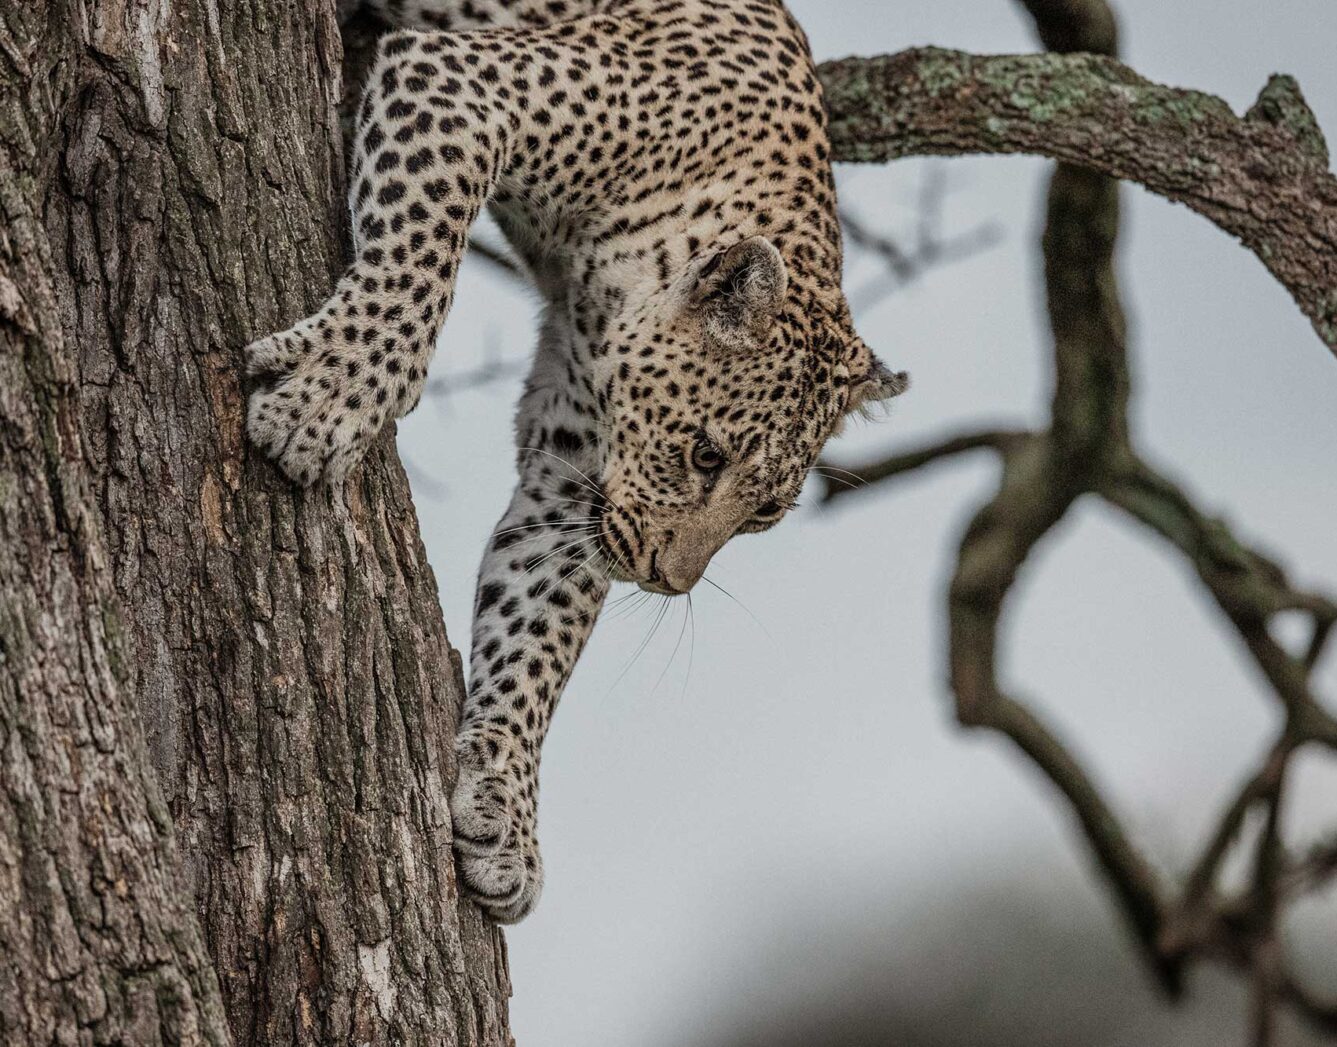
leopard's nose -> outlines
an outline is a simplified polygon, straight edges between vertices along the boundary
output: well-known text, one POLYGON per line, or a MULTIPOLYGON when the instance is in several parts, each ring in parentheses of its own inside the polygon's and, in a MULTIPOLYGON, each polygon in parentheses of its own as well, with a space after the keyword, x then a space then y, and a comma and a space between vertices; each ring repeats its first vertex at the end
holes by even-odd
POLYGON ((687 590, 676 586, 666 578, 660 565, 658 550, 652 550, 651 555, 647 581, 640 586, 645 590, 665 595, 679 595, 687 590))
POLYGON ((652 570, 657 590, 672 595, 684 594, 690 591, 701 578, 709 562, 709 556, 701 555, 699 550, 671 546, 652 558, 652 570))

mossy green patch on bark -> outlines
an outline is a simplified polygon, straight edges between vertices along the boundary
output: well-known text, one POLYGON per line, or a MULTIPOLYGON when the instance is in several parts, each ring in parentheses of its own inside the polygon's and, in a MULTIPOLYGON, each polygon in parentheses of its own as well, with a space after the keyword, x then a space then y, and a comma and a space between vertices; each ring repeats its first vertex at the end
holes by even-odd
POLYGON ((1330 163, 1329 150, 1323 133, 1296 80, 1289 75, 1273 75, 1260 93, 1257 100, 1246 115, 1247 119, 1267 122, 1286 129, 1306 152, 1326 168, 1330 163))
POLYGON ((1149 124, 1174 123, 1186 131, 1215 119, 1231 119, 1233 115, 1227 104, 1215 96, 1193 92, 1183 92, 1165 88, 1158 88, 1146 93, 1130 110, 1138 123, 1149 124))
POLYGON ((1021 56, 1011 61, 984 63, 977 71, 978 79, 1007 98, 1009 104, 1031 121, 1038 124, 1048 123, 1062 113, 1083 107, 1094 94, 1104 90, 1104 80, 1094 70, 1077 68, 1081 63, 1065 56, 1042 54, 1021 56))
POLYGON ((917 72, 927 94, 932 97, 938 97, 955 91, 967 78, 964 62, 966 57, 961 52, 937 48, 925 48, 920 51, 917 72))

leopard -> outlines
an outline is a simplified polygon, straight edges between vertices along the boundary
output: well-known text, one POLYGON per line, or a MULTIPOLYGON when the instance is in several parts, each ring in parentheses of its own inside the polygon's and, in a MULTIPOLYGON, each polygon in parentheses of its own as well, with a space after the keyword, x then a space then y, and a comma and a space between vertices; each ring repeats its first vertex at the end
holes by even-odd
POLYGON ((248 436, 296 484, 340 486, 382 431, 417 405, 475 221, 486 205, 542 303, 537 345, 515 416, 517 486, 486 547, 476 585, 469 674, 454 752, 457 774, 449 802, 458 881, 494 921, 512 924, 534 911, 545 879, 536 831, 540 756, 558 701, 614 583, 672 597, 692 591, 716 552, 735 535, 767 531, 791 511, 821 450, 847 419, 905 391, 907 375, 887 368, 856 333, 842 285, 843 248, 823 91, 806 35, 781 0, 364 0, 386 25, 354 119, 349 195, 354 258, 326 302, 310 316, 245 348, 248 436))

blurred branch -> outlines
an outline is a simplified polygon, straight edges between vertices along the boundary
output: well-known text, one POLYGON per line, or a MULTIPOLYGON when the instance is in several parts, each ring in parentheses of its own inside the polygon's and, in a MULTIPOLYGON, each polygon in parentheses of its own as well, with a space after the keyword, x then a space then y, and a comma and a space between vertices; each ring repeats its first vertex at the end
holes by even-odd
POLYGON ((942 459, 981 449, 989 449, 1005 454, 1010 453, 1032 434, 1022 430, 986 430, 962 434, 913 450, 848 468, 838 468, 823 463, 816 468, 822 473, 824 488, 822 500, 828 502, 874 483, 917 469, 942 459))
POLYGON ((456 373, 447 378, 432 379, 427 384, 425 389, 427 396, 436 399, 443 399, 454 393, 484 387, 523 374, 527 371, 529 364, 527 359, 489 361, 473 369, 456 373))
POLYGON ((1337 617, 1337 604, 1325 596, 1292 588, 1281 566, 1239 542, 1222 521, 1204 517, 1181 490, 1138 461, 1131 461, 1105 482, 1100 493, 1165 538, 1190 560, 1203 583, 1247 647, 1286 711, 1288 736, 1295 745, 1305 740, 1337 745, 1337 730, 1332 717, 1324 710, 1309 688, 1312 667, 1305 658, 1296 658, 1274 639, 1267 627, 1272 615, 1297 609, 1313 616, 1317 631, 1325 631, 1337 617))
POLYGON ((1292 863, 1288 880, 1284 887, 1285 893, 1298 894, 1322 888, 1337 874, 1337 832, 1327 839, 1312 846, 1306 854, 1292 863))
POLYGON ((502 355, 493 339, 489 338, 485 341, 483 362, 471 369, 453 373, 447 376, 430 378, 424 389, 424 398, 440 403, 452 395, 468 390, 484 388, 524 374, 528 371, 530 364, 528 356, 507 357, 502 355))
MULTIPOLYGON (((1288 897, 1337 873, 1337 839, 1295 859, 1282 846, 1284 784, 1292 755, 1309 744, 1337 749, 1337 721, 1313 694, 1311 675, 1337 619, 1337 602, 1291 585, 1282 567, 1237 539, 1226 524, 1201 512, 1184 491, 1143 462, 1133 449, 1127 422, 1129 388, 1124 319, 1113 260, 1120 213, 1115 177, 1131 179, 1199 211, 1246 242, 1291 292, 1329 346, 1337 348, 1337 183, 1326 170, 1326 147, 1293 81, 1276 77, 1242 120, 1215 98, 1151 85, 1116 62, 1116 25, 1106 0, 1022 0, 1047 47, 1093 54, 985 58, 932 50, 824 65, 838 158, 871 160, 928 153, 1031 152, 1060 159, 1051 181, 1042 247, 1055 370, 1051 423, 1043 433, 993 430, 964 434, 846 470, 823 465, 828 501, 967 451, 993 449, 1004 463, 999 489, 967 525, 948 595, 950 680, 959 723, 1003 733, 1044 773, 1067 801, 1152 970, 1168 994, 1179 995, 1190 963, 1210 958, 1247 971, 1253 988, 1253 1044, 1264 1047, 1274 1042, 1277 1004, 1284 1001, 1317 1028, 1337 1033, 1337 1009, 1300 985, 1279 939, 1279 910, 1288 897), (1100 496, 1167 540, 1189 563, 1258 666, 1282 711, 1282 724, 1261 765, 1226 807, 1182 886, 1165 883, 1136 846, 1095 781, 1057 735, 997 682, 998 637, 1004 604, 1029 555, 1082 495, 1100 496), (1228 895, 1218 880, 1251 812, 1261 810, 1263 820, 1246 886, 1228 895), (1301 612, 1312 620, 1311 640, 1301 655, 1290 654, 1268 630, 1275 614, 1301 612)), ((908 258, 893 243, 880 250, 894 273, 908 258)))
POLYGON ((1297 981, 1294 975, 1283 975, 1278 992, 1280 998, 1291 1005, 1310 1025, 1331 1035, 1337 1035, 1337 1001, 1323 999, 1297 981))
POLYGON ((473 235, 469 242, 469 249, 471 253, 486 261, 509 277, 522 281, 527 282, 528 278, 521 266, 502 248, 473 235))
MULTIPOLYGON (((1210 902, 1221 866, 1238 837, 1248 814, 1255 804, 1271 795, 1284 769, 1288 749, 1273 745, 1260 769, 1243 783, 1236 796, 1220 818, 1212 837, 1185 881, 1183 896, 1186 911, 1196 911, 1203 903, 1210 902)), ((1183 952, 1183 946, 1169 939, 1174 935, 1162 935, 1161 947, 1172 952, 1183 952)))
POLYGON ((846 208, 841 209, 840 219, 849 243, 874 255, 886 265, 886 275, 875 283, 851 295, 851 306, 856 312, 926 274, 932 268, 967 259, 986 250, 1001 240, 1002 228, 995 223, 985 223, 963 234, 948 236, 943 233, 945 203, 947 195, 948 177, 946 167, 925 170, 917 204, 914 242, 908 249, 891 236, 876 232, 862 219, 846 208))

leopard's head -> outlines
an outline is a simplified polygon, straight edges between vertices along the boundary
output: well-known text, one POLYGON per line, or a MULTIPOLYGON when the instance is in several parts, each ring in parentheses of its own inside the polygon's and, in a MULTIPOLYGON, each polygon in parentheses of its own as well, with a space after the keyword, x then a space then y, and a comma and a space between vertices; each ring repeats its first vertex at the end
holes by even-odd
POLYGON ((614 576, 656 592, 675 594, 692 589, 714 555, 732 536, 772 528, 792 507, 822 448, 846 416, 903 392, 907 376, 884 368, 854 332, 841 294, 815 295, 809 281, 792 280, 780 251, 764 237, 753 237, 693 259, 684 273, 619 330, 603 392, 606 420, 601 482, 605 499, 600 542, 614 576))

